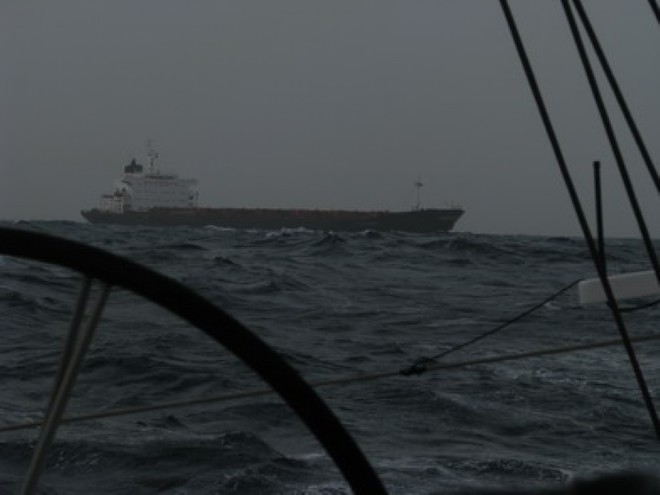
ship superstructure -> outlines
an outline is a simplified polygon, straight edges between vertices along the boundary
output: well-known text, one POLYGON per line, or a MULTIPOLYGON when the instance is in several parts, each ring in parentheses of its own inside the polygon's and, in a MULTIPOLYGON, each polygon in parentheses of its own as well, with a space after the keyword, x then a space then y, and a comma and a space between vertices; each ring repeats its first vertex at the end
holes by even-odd
POLYGON ((114 193, 102 195, 99 206, 101 212, 121 214, 131 211, 138 212, 145 212, 155 208, 195 208, 198 204, 198 193, 194 188, 197 180, 180 178, 176 175, 162 173, 155 168, 154 164, 158 155, 153 149, 149 149, 149 165, 146 173, 143 165, 137 163, 135 159, 125 166, 122 176, 115 183, 114 193))

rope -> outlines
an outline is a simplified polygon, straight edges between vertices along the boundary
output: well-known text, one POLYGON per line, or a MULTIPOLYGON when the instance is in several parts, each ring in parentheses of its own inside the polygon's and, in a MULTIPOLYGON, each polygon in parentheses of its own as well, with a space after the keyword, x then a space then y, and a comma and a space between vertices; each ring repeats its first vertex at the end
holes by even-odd
MULTIPOLYGON (((434 371, 444 369, 450 369, 481 364, 488 364, 526 359, 568 353, 603 348, 621 344, 621 339, 611 339, 611 340, 546 349, 521 353, 517 353, 491 357, 481 358, 472 360, 453 363, 433 363, 427 364, 425 368, 419 371, 417 374, 427 371, 434 371)), ((656 340, 660 340, 660 335, 648 335, 630 339, 634 342, 644 342, 656 340)))
POLYGON ((416 374, 416 367, 423 366, 428 362, 432 362, 464 348, 496 333, 528 316, 579 283, 581 278, 572 282, 547 298, 514 317, 504 322, 496 327, 485 332, 465 342, 433 356, 420 358, 404 374, 416 374))
MULTIPOLYGON (((596 349, 621 345, 621 339, 610 340, 545 349, 520 353, 515 353, 447 363, 426 363, 424 367, 417 368, 415 374, 433 371, 457 369, 478 365, 499 363, 596 349)), ((180 408, 192 406, 226 402, 241 399, 275 394, 272 389, 253 389, 245 391, 198 399, 171 402, 145 406, 140 406, 67 417, 62 419, 60 423, 74 423, 105 418, 123 416, 159 410, 180 408)), ((360 383, 399 376, 408 376, 412 374, 406 368, 401 370, 359 375, 322 381, 310 382, 313 388, 360 383)), ((7 426, 0 428, 0 433, 28 429, 41 426, 41 421, 33 421, 7 426)), ((631 339, 637 343, 660 340, 660 334, 650 334, 631 339)))

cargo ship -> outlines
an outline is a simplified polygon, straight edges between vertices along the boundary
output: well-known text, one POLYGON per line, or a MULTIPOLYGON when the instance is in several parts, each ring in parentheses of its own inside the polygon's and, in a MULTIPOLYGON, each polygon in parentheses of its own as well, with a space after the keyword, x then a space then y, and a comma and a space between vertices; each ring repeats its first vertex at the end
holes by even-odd
POLYGON ((82 216, 91 223, 152 226, 214 226, 241 229, 269 229, 295 228, 340 232, 350 232, 370 230, 426 233, 450 231, 465 211, 459 207, 428 209, 419 207, 419 189, 422 185, 420 181, 415 182, 418 193, 417 206, 409 211, 384 211, 252 208, 207 208, 198 206, 198 192, 194 189, 197 181, 159 172, 153 165, 158 154, 150 148, 148 155, 149 163, 147 168, 133 160, 124 167, 123 174, 116 182, 114 193, 102 195, 99 207, 81 211, 82 216))

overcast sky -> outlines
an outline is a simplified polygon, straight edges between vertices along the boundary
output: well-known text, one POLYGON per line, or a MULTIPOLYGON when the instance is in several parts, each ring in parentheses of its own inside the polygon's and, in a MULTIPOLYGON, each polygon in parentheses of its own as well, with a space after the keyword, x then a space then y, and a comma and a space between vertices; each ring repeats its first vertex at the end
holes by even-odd
MULTIPOLYGON (((133 157, 146 162, 146 140, 151 138, 160 155, 160 170, 198 179, 201 206, 375 209, 410 209, 415 202, 413 182, 421 176, 423 207, 460 204, 467 210, 456 230, 484 233, 578 235, 579 229, 497 0, 210 0, 206 1, 152 0, 0 0, 0 219, 80 219, 79 210, 97 205, 100 194, 111 191, 123 165, 133 157)), ((559 2, 522 0, 511 3, 587 210, 593 213, 592 160, 603 161, 607 231, 612 236, 633 236, 637 233, 559 2)), ((660 30, 646 0, 593 0, 584 2, 653 156, 660 166, 660 30)), ((654 236, 660 237, 660 207, 640 158, 612 105, 623 146, 654 236)))

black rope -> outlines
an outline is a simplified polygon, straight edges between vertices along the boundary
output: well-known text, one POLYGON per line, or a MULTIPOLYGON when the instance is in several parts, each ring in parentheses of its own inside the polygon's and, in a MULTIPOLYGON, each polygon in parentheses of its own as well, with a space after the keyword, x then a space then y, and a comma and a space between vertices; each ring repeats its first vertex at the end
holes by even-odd
POLYGON ((660 439, 660 422, 642 372, 638 362, 630 339, 607 276, 599 262, 596 246, 565 160, 541 93, 507 0, 499 0, 531 90, 535 100, 543 123, 554 153, 581 228, 592 259, 599 276, 605 294, 610 304, 610 309, 628 356, 654 428, 656 434, 660 439))
POLYGON ((581 0, 572 0, 574 5, 591 43, 601 66, 615 97, 642 157, 649 173, 655 185, 658 192, 660 192, 660 178, 649 152, 627 103, 600 43, 597 35, 590 21, 582 4, 581 0))
POLYGON ((420 374, 426 370, 428 364, 457 351, 465 348, 496 333, 528 316, 576 285, 581 280, 575 280, 557 292, 512 318, 489 330, 477 336, 447 350, 433 356, 420 358, 411 366, 401 371, 401 374, 406 375, 420 374))

